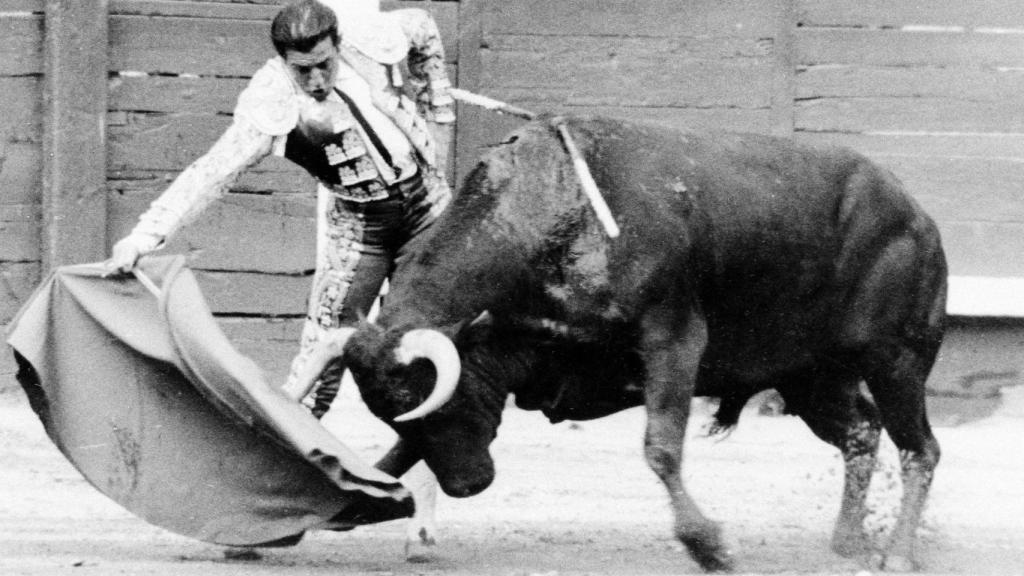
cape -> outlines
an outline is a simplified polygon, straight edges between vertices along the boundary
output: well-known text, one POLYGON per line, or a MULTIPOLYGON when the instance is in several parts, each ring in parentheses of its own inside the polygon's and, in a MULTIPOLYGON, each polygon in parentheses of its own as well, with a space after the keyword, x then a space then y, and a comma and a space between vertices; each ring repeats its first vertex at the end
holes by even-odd
POLYGON ((143 258, 139 270, 154 282, 155 295, 133 276, 104 277, 102 264, 59 267, 40 285, 9 326, 7 343, 12 347, 19 366, 18 379, 53 442, 93 486, 131 512, 149 522, 179 534, 222 545, 249 546, 294 545, 308 529, 338 529, 410 516, 415 508, 410 494, 399 481, 365 463, 302 407, 267 382, 259 366, 237 351, 219 328, 182 256, 143 258))

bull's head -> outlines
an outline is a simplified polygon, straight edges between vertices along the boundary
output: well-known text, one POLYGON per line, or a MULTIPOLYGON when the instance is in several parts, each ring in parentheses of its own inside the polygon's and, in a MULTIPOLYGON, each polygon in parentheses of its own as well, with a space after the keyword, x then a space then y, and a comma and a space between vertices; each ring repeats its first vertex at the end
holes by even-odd
POLYGON ((431 329, 414 329, 406 331, 388 331, 371 324, 363 324, 359 329, 345 328, 324 333, 299 377, 304 389, 308 389, 328 364, 339 361, 351 370, 365 403, 376 416, 386 422, 405 440, 416 449, 433 471, 445 493, 457 497, 471 496, 482 491, 494 480, 494 466, 488 448, 496 433, 504 398, 498 398, 494 391, 482 390, 479 382, 460 384, 461 364, 459 353, 452 339, 440 331, 431 329))

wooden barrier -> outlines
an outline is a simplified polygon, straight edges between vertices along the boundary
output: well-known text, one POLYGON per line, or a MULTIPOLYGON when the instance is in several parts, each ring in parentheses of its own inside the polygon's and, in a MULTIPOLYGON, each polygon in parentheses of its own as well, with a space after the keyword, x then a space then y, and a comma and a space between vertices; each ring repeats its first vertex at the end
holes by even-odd
MULTIPOLYGON (((536 111, 599 113, 685 128, 718 128, 789 135, 808 141, 847 144, 890 167, 940 222, 954 276, 1024 278, 1024 194, 1024 17, 1014 0, 981 0, 972 3, 871 0, 854 4, 835 0, 650 0, 640 3, 630 0, 385 0, 385 8, 417 6, 432 11, 442 30, 450 73, 460 87, 536 111)), ((111 0, 70 4, 40 0, 7 0, 0 19, 0 205, 0 324, 8 321, 50 263, 103 255, 178 172, 205 151, 228 123, 237 95, 253 72, 272 54, 266 30, 281 1, 111 0), (66 33, 82 24, 81 38, 109 49, 73 51, 71 42, 47 44, 47 9, 63 16, 66 33), (101 53, 109 58, 101 72, 85 73, 101 53), (82 82, 90 92, 87 98, 69 96, 82 82), (102 5, 110 17, 86 25, 102 5), (106 188, 103 203, 89 190, 106 188), (44 154, 44 142, 64 153, 44 154), (44 108, 45 93, 57 99, 44 108)), ((211 208, 171 244, 169 250, 191 250, 217 313, 282 317, 301 317, 313 251, 312 181, 299 168, 273 157, 246 173, 227 199, 211 208)), ((457 181, 467 173, 483 151, 521 121, 461 105, 451 167, 457 181)))

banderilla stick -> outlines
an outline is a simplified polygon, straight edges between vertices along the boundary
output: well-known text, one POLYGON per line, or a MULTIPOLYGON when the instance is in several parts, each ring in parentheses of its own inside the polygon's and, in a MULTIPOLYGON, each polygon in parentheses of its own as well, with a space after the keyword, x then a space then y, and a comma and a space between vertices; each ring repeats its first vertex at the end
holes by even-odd
MULTIPOLYGON (((610 238, 618 238, 620 230, 609 208, 593 178, 585 159, 579 150, 567 128, 564 121, 558 120, 555 126, 566 147, 571 159, 581 187, 591 204, 598 219, 601 223, 610 238)), ((494 99, 457 88, 451 88, 450 93, 454 99, 490 110, 507 114, 529 120, 535 119, 538 115, 533 112, 494 99)))
POLYGON ((494 111, 507 114, 529 120, 535 119, 537 115, 533 112, 511 105, 507 103, 461 89, 452 87, 450 91, 451 96, 456 100, 460 101, 494 111))

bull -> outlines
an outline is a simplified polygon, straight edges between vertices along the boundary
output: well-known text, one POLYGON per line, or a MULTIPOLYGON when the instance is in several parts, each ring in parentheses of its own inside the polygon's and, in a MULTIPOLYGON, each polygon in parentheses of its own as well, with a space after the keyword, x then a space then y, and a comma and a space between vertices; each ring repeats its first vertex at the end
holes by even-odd
POLYGON ((350 369, 368 408, 398 433, 401 448, 389 455, 390 462, 425 460, 448 495, 467 498, 486 489, 496 474, 489 450, 510 393, 521 408, 542 410, 552 421, 592 419, 643 404, 648 415, 643 449, 647 462, 666 487, 674 515, 674 534, 705 571, 734 568, 719 525, 705 517, 683 487, 681 468, 684 437, 693 396, 717 397, 716 427, 735 426, 745 403, 758 392, 774 388, 817 437, 841 450, 846 476, 831 548, 848 557, 872 552, 864 527, 865 500, 883 427, 900 452, 903 493, 898 519, 887 542, 872 558, 891 571, 916 569, 915 534, 940 453, 925 411, 925 385, 944 332, 947 267, 937 228, 893 175, 851 150, 839 147, 813 147, 770 136, 690 133, 602 118, 563 118, 623 232, 617 239, 606 236, 579 188, 569 159, 549 117, 530 122, 482 157, 446 213, 397 265, 387 302, 376 322, 327 333, 303 373, 310 383, 328 363, 341 362, 350 369))

